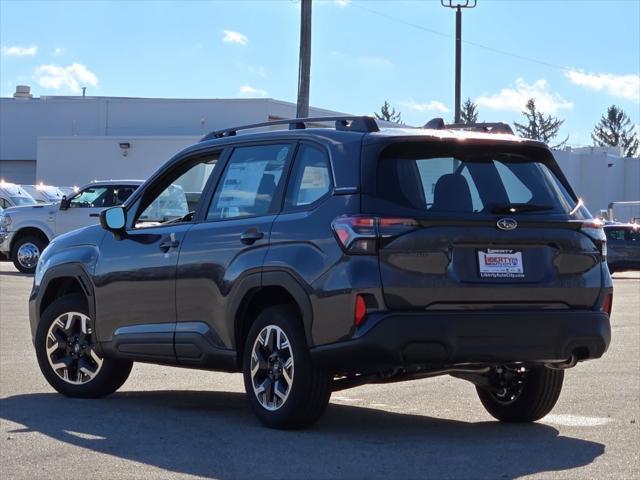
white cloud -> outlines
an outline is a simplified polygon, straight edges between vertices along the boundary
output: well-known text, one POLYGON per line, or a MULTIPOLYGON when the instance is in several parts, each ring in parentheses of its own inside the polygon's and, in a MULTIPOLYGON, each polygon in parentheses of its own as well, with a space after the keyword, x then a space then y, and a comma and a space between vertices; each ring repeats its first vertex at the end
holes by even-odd
POLYGON ((422 112, 420 113, 429 112, 435 112, 446 113, 450 111, 442 102, 434 100, 424 103, 418 103, 412 99, 405 102, 399 102, 400 105, 406 108, 411 111, 422 112))
POLYGON ((248 42, 248 37, 241 33, 230 30, 223 30, 224 35, 223 42, 228 43, 236 43, 245 46, 248 42))
POLYGON ((17 57, 30 56, 32 57, 36 55, 38 48, 36 45, 28 46, 30 47, 18 46, 9 46, 3 45, 0 49, 1 54, 4 56, 17 57))
POLYGON ((256 97, 264 97, 267 95, 267 91, 262 89, 254 88, 248 85, 242 85, 239 89, 239 95, 243 96, 256 97))
POLYGON ((567 70, 564 75, 573 83, 596 91, 604 91, 613 96, 636 102, 640 102, 640 74, 617 75, 604 73, 593 73, 576 70, 567 70))
POLYGON ((255 66, 250 65, 240 62, 236 62, 236 67, 250 72, 260 77, 264 78, 268 75, 267 74, 265 67, 261 65, 255 66))
POLYGON ((63 55, 65 50, 61 47, 55 47, 52 53, 53 56, 58 57, 63 55))
POLYGON ((65 67, 57 65, 43 65, 37 68, 35 72, 35 78, 39 85, 45 88, 57 90, 68 90, 72 92, 79 92, 83 86, 97 86, 98 82, 97 76, 84 65, 75 63, 65 67))
POLYGON ((540 79, 532 84, 528 84, 524 79, 518 78, 515 82, 515 86, 502 89, 499 93, 491 95, 486 94, 482 95, 475 100, 478 106, 496 110, 504 110, 520 112, 525 108, 526 103, 529 99, 534 98, 536 102, 537 109, 541 112, 555 115, 559 109, 572 109, 573 103, 565 99, 558 94, 549 91, 547 80, 540 79))
POLYGON ((351 0, 334 0, 333 3, 338 6, 342 8, 343 8, 349 5, 350 1, 351 0))
POLYGON ((392 62, 386 58, 380 57, 366 56, 362 56, 358 58, 359 62, 364 65, 375 66, 391 66, 392 62))

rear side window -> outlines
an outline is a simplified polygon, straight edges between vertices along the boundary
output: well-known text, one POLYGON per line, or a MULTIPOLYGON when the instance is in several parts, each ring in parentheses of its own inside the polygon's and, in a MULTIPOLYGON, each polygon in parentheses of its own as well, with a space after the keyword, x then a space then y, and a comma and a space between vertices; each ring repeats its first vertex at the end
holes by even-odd
POLYGON ((275 196, 281 185, 284 169, 291 152, 291 145, 263 145, 259 146, 237 147, 232 153, 212 201, 207 216, 207 220, 213 220, 264 215, 268 214, 275 196))
POLYGON ((331 179, 329 159, 326 153, 320 149, 309 145, 302 145, 299 150, 295 163, 293 173, 290 178, 289 184, 286 197, 286 208, 290 210, 303 208, 315 202, 327 194, 331 188, 331 179))
POLYGON ((466 151, 447 156, 422 155, 414 150, 406 154, 401 151, 394 150, 380 159, 377 168, 376 193, 378 198, 404 208, 426 212, 442 212, 498 214, 547 212, 552 213, 570 213, 574 208, 576 202, 551 170, 543 163, 527 156, 505 153, 484 153, 470 148, 466 151))

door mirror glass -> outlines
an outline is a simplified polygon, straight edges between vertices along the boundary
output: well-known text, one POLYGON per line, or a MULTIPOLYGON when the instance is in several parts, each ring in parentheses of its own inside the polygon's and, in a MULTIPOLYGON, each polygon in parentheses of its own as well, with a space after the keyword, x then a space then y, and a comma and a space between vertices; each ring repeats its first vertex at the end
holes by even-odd
POLYGON ((126 222, 126 213, 123 207, 114 207, 103 211, 100 214, 100 222, 102 227, 108 230, 113 231, 119 231, 125 228, 126 222))

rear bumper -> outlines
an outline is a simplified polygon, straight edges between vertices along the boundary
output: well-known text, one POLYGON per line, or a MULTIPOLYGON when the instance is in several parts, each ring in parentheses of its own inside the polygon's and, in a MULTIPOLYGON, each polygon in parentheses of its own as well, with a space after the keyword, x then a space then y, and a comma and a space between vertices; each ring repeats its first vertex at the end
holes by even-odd
POLYGON ((415 364, 424 364, 438 366, 468 364, 481 364, 523 362, 547 363, 565 361, 575 354, 582 360, 601 357, 607 349, 610 342, 610 324, 608 315, 602 312, 587 310, 444 312, 426 312, 408 313, 398 312, 379 314, 369 318, 350 340, 314 347, 311 351, 314 361, 322 366, 340 371, 372 371, 384 368, 415 364))

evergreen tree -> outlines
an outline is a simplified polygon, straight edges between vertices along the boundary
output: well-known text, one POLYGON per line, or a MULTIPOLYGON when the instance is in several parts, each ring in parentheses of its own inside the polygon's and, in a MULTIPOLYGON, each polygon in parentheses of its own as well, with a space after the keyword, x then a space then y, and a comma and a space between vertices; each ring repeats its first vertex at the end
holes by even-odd
POLYGON ((469 98, 463 103, 461 109, 461 122, 465 124, 470 124, 477 123, 478 118, 478 114, 477 105, 469 98))
POLYGON ((382 106, 381 105, 380 113, 374 112, 375 117, 379 120, 382 120, 390 122, 398 123, 402 123, 401 117, 401 113, 396 111, 386 100, 382 106))
POLYGON ((622 146, 625 157, 632 157, 637 154, 639 145, 638 135, 634 132, 634 128, 630 119, 624 111, 614 104, 607 109, 607 113, 601 117, 599 123, 595 126, 591 136, 596 146, 622 146))
MULTIPOLYGON (((515 127, 519 135, 525 138, 541 141, 548 144, 553 139, 557 136, 559 129, 564 121, 550 115, 545 116, 536 109, 535 99, 531 98, 527 102, 525 109, 522 113, 527 120, 527 124, 522 124, 514 122, 515 127)), ((556 148, 566 144, 568 137, 563 141, 551 148, 556 148)))

